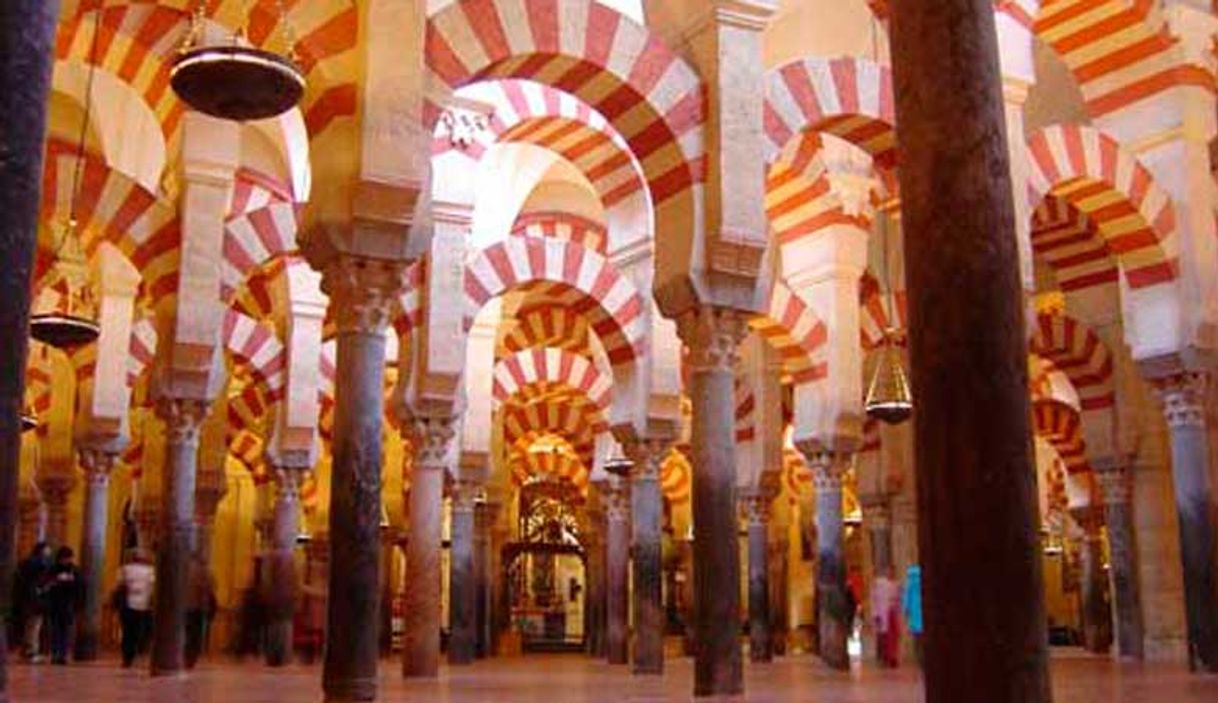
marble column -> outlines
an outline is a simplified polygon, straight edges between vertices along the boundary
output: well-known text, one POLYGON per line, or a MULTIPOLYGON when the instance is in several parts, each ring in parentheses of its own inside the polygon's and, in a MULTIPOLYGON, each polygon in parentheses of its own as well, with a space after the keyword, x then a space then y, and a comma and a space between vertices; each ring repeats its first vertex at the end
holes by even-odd
POLYGON ((592 524, 584 536, 583 545, 586 551, 586 576, 587 586, 585 598, 585 650, 588 655, 595 658, 604 658, 607 654, 604 647, 605 611, 605 574, 604 565, 605 545, 602 536, 603 520, 593 515, 590 520, 592 524))
MULTIPOLYGON (((0 228, 0 254, 6 264, 0 270, 0 416, 0 612, 8 613, 12 600, 12 578, 19 557, 15 550, 15 523, 18 510, 21 440, 20 418, 23 408, 31 281, 39 223, 46 118, 59 4, 56 0, 9 0, 0 5, 0 94, 5 96, 6 107, 0 115, 0 151, 4 156, 4 168, 0 170, 0 211, 5 212, 0 228)), ((0 701, 7 699, 7 628, 0 626, 0 701)))
POLYGON ((195 540, 195 491, 200 429, 208 410, 208 403, 201 399, 164 397, 157 402, 157 413, 164 422, 166 430, 166 454, 162 480, 159 537, 156 555, 155 607, 151 657, 152 676, 175 675, 185 670, 184 653, 186 616, 190 572, 195 540))
POLYGON ((615 477, 608 480, 601 490, 606 516, 605 598, 606 608, 605 640, 606 658, 610 664, 623 665, 629 662, 628 621, 628 568, 630 544, 629 488, 619 479, 615 477))
POLYGON ((1105 513, 1110 553, 1110 578, 1115 609, 1114 617, 1117 640, 1117 651, 1120 657, 1142 660, 1144 654, 1143 638, 1144 630, 1138 573, 1137 554, 1133 527, 1132 504, 1132 483, 1127 463, 1118 460, 1093 462, 1105 513))
POLYGON ((477 638, 476 625, 477 590, 475 580, 474 548, 475 506, 479 488, 476 484, 460 480, 454 483, 452 494, 449 599, 450 632, 447 662, 451 665, 468 665, 474 661, 477 638))
POLYGON ((293 623, 300 587, 295 555, 296 539, 300 532, 300 487, 311 464, 306 457, 294 462, 280 457, 273 466, 276 487, 269 538, 265 552, 270 596, 266 615, 267 621, 264 650, 267 664, 273 668, 290 663, 292 650, 293 623))
POLYGON ((634 624, 634 640, 632 673, 658 675, 664 672, 664 629, 665 619, 662 598, 663 565, 662 558, 663 503, 660 485, 660 470, 661 462, 670 445, 670 440, 645 439, 631 444, 625 450, 634 463, 630 474, 632 587, 634 624))
POLYGON ((738 537, 734 381, 739 358, 738 347, 748 328, 745 314, 727 308, 699 307, 682 314, 677 320, 678 334, 688 350, 689 392, 692 403, 691 454, 693 469, 692 503, 694 530, 694 558, 695 696, 739 695, 744 691, 740 634, 740 571, 738 537))
POLYGON ((752 662, 767 663, 772 660, 769 565, 769 549, 768 530, 769 514, 772 496, 757 489, 742 496, 742 501, 747 522, 748 540, 748 601, 750 656, 752 662))
POLYGON ((1107 594, 1108 584, 1104 571, 1102 536, 1103 522, 1103 509, 1100 505, 1071 509, 1072 516, 1083 532, 1079 545, 1080 553, 1080 575, 1079 580, 1084 646, 1088 651, 1099 654, 1107 654, 1112 644, 1112 615, 1107 594))
POLYGON ((492 622, 493 600, 491 581, 491 531, 498 518, 498 504, 490 501, 482 501, 475 504, 474 565, 474 579, 476 599, 475 614, 475 628, 476 632, 475 657, 481 659, 491 656, 493 652, 492 645, 493 634, 492 622))
POLYGON ((73 476, 56 471, 38 474, 37 482, 46 510, 46 541, 55 549, 66 545, 68 513, 68 500, 77 480, 73 476))
POLYGON ((1024 302, 993 0, 900 0, 891 4, 890 31, 895 103, 901 154, 900 181, 913 391, 919 550, 922 569, 923 638, 926 699, 927 703, 1046 703, 1051 700, 1042 569, 1037 522, 1037 488, 1032 457, 1024 302))
POLYGON ((416 418, 413 423, 415 436, 416 456, 411 485, 405 597, 405 627, 402 664, 403 675, 412 678, 435 678, 439 672, 441 617, 441 563, 444 479, 449 462, 450 445, 455 434, 454 417, 416 418))
POLYGON ((1214 493, 1209 470, 1210 452, 1206 422, 1205 400, 1210 381, 1208 374, 1186 372, 1155 380, 1155 388, 1163 402, 1165 415, 1171 436, 1172 471, 1179 525, 1179 535, 1184 579, 1190 667, 1218 673, 1218 570, 1216 566, 1214 493))
POLYGON ((802 448, 811 468, 816 499, 817 566, 816 570, 817 616, 820 658, 830 667, 841 670, 850 668, 847 647, 850 625, 847 621, 846 569, 843 540, 844 534, 843 509, 843 478, 849 466, 849 455, 813 448, 802 448))
POLYGON ((228 493, 227 478, 222 469, 198 473, 195 494, 195 515, 196 525, 195 552, 198 563, 211 569, 215 519, 219 504, 228 493))
POLYGON ((770 593, 769 601, 770 607, 770 644, 772 656, 784 656, 787 652, 788 633, 790 629, 788 599, 788 571, 789 543, 786 537, 786 526, 778 525, 774 531, 780 532, 782 536, 771 539, 769 543, 770 593))
POLYGON ((331 491, 328 534, 331 548, 323 686, 326 702, 375 700, 377 690, 381 499, 383 405, 386 333, 393 304, 403 287, 404 262, 364 259, 340 254, 323 272, 322 289, 328 294, 337 329, 336 402, 332 448, 331 491))
POLYGON ((867 532, 873 572, 877 575, 886 574, 895 579, 899 577, 895 572, 892 538, 892 518, 889 500, 886 496, 861 497, 864 525, 867 532))
POLYGON ((80 553, 80 566, 85 585, 84 601, 79 620, 74 650, 75 660, 80 661, 91 661, 97 658, 101 622, 102 588, 104 576, 109 499, 109 480, 115 457, 114 453, 99 448, 89 447, 80 450, 81 461, 86 477, 86 491, 80 553))

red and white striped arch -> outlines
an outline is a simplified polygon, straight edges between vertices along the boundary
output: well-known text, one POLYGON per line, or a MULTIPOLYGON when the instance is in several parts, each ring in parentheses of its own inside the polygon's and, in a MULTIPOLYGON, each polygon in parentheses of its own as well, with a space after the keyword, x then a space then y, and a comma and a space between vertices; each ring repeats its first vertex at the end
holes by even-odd
POLYGON ((1118 282, 1119 274, 1117 263, 1100 231, 1093 220, 1067 201, 1054 195, 1044 197, 1033 213, 1031 240, 1034 252, 1052 269, 1059 288, 1065 293, 1112 285, 1118 282))
POLYGON ((874 349, 883 343, 886 331, 890 329, 908 330, 907 309, 907 291, 898 289, 895 296, 896 321, 890 309, 889 296, 881 289, 879 281, 869 272, 865 272, 860 280, 860 330, 862 347, 866 352, 874 349))
MULTIPOLYGON (((102 241, 111 242, 140 272, 145 295, 158 303, 174 299, 177 290, 180 223, 175 205, 149 192, 125 174, 108 167, 104 160, 86 152, 75 202, 76 217, 86 252, 91 255, 102 241)), ((73 194, 72 188, 78 160, 75 146, 53 139, 48 141, 42 189, 42 215, 45 220, 60 218, 66 220, 72 210, 73 194)))
POLYGON ((585 490, 589 481, 590 471, 586 464, 577 457, 562 451, 515 452, 510 461, 512 474, 517 484, 522 484, 532 478, 547 476, 567 481, 580 490, 585 490))
POLYGON ((587 319, 567 306, 546 302, 529 304, 518 309, 513 316, 515 324, 503 337, 502 348, 505 353, 512 354, 534 347, 548 347, 557 348, 590 357, 589 336, 590 328, 587 319))
POLYGON ((1038 315, 1030 344, 1032 352, 1048 360, 1069 379, 1078 394, 1081 408, 1084 412, 1109 409, 1115 405, 1114 375, 1114 362, 1111 352, 1095 333, 1079 321, 1062 314, 1046 315, 1038 315))
MULTIPOLYGON (((1004 13, 1026 27, 1032 27, 1036 15, 1038 11, 1041 0, 994 0, 995 11, 1004 13)), ((890 13, 890 0, 867 0, 868 5, 879 20, 888 20, 890 13)))
POLYGON ((253 376, 265 385, 268 398, 273 401, 282 397, 286 381, 286 349, 270 326, 230 308, 226 310, 222 333, 225 346, 233 356, 248 366, 253 376))
POLYGON ((221 267, 221 283, 222 299, 229 300, 251 274, 275 258, 287 255, 298 248, 296 238, 298 223, 297 204, 289 202, 276 201, 228 219, 226 223, 223 244, 223 259, 221 267))
POLYGON ((158 335, 155 324, 155 318, 151 315, 146 315, 134 321, 132 325, 129 346, 129 355, 127 367, 127 379, 129 388, 135 388, 148 374, 155 359, 158 341, 158 335))
POLYGON ((639 163, 656 209, 656 231, 677 231, 682 227, 689 212, 669 212, 668 201, 680 195, 688 208, 694 185, 703 179, 705 151, 701 128, 704 117, 704 88, 696 72, 652 33, 603 4, 587 0, 458 0, 429 18, 426 36, 426 63, 435 83, 454 90, 473 81, 491 78, 531 79, 577 97, 613 124, 639 163))
POLYGON ((519 216, 513 226, 512 235, 571 242, 585 247, 603 256, 607 254, 608 234, 605 227, 602 223, 571 213, 554 211, 525 213, 519 216))
POLYGON ((665 498, 672 504, 684 503, 690 499, 692 488, 692 466, 686 454, 677 448, 673 448, 668 453, 661 464, 660 477, 661 490, 665 498))
MULTIPOLYGON (((355 65, 358 60, 359 10, 352 0, 206 0, 206 16, 228 27, 244 26, 246 39, 253 45, 282 48, 286 26, 297 39, 293 49, 298 63, 306 77, 306 91, 300 107, 311 138, 316 139, 335 121, 355 116, 358 95, 355 65)), ((101 9, 103 31, 100 38, 97 63, 140 92, 161 123, 168 143, 175 142, 185 108, 169 88, 169 74, 196 0, 64 0, 55 55, 62 59, 89 60, 93 21, 90 14, 101 9)))
POLYGON ((601 340, 610 362, 616 365, 638 358, 645 352, 647 329, 643 300, 633 283, 619 272, 606 258, 584 247, 567 242, 519 237, 510 237, 476 253, 467 263, 464 276, 466 304, 465 325, 467 330, 472 327, 474 318, 488 301, 513 289, 524 289, 573 295, 573 306, 582 298, 593 329, 601 340))
POLYGON ((236 172, 230 202, 228 217, 232 218, 261 209, 276 203, 290 203, 296 200, 292 190, 292 185, 275 176, 242 165, 236 172))
POLYGON ((603 414, 607 411, 612 399, 613 382, 610 376, 601 372, 589 358, 556 348, 531 348, 506 357, 496 363, 493 373, 493 396, 500 404, 517 395, 528 400, 538 388, 560 386, 582 394, 603 414))
POLYGON ((1028 145, 1030 160, 1029 202, 1034 209, 1050 193, 1072 205, 1088 216, 1102 236, 1109 252, 1118 261, 1130 288, 1135 289, 1174 281, 1177 276, 1177 249, 1175 210, 1171 197, 1157 184, 1149 171, 1111 137, 1093 128, 1081 125, 1053 125, 1033 134, 1028 145))
POLYGON ((771 291, 767 315, 754 317, 750 324, 751 328, 758 332, 781 357, 785 374, 790 374, 794 383, 801 384, 813 382, 827 377, 828 370, 827 351, 828 329, 812 309, 783 280, 777 279, 771 291))
POLYGON ((802 497, 810 496, 813 492, 812 479, 812 473, 801 452, 792 448, 785 448, 783 452, 782 485, 790 503, 794 504, 802 497))
POLYGON ((739 377, 735 380, 734 389, 735 407, 734 412, 736 443, 752 442, 756 438, 755 412, 756 408, 756 398, 749 384, 739 377))
POLYGON ((573 445, 581 456, 591 457, 594 447, 595 436, 607 429, 607 425, 594 406, 581 397, 574 397, 565 402, 533 403, 507 403, 501 412, 505 440, 508 444, 517 445, 523 442, 530 443, 540 436, 549 434, 561 437, 573 445))
POLYGON ((39 425, 36 431, 41 436, 47 436, 48 430, 47 415, 52 405, 52 378, 50 370, 32 358, 27 366, 25 376, 25 400, 29 409, 39 420, 39 425))
POLYGON ((1061 402, 1053 400, 1041 400, 1033 404, 1033 423, 1036 433, 1045 439, 1055 449, 1065 465, 1070 475, 1090 472, 1085 443, 1083 438, 1080 415, 1076 410, 1061 402))
POLYGON ((1033 26, 1036 34, 1052 47, 1070 69, 1078 83, 1089 114, 1096 119, 1143 100, 1176 88, 1194 86, 1214 91, 1214 76, 1209 70, 1188 61, 1178 47, 1179 37, 1171 35, 1162 12, 1162 3, 1145 0, 1043 0, 1033 26))

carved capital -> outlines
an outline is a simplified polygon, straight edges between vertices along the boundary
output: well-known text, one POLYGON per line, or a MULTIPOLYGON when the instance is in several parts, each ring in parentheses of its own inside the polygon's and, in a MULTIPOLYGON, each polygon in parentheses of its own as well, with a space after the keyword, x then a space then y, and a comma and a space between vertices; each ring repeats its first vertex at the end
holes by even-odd
POLYGON ((107 484, 116 459, 116 453, 94 447, 81 447, 79 451, 80 460, 87 480, 91 484, 107 484))
POLYGON ((397 299, 405 287, 406 261, 375 259, 342 254, 335 257, 323 272, 321 288, 330 298, 338 333, 367 334, 383 334, 389 325, 397 299))
POLYGON ((299 503, 300 489, 306 476, 307 469, 288 465, 277 465, 272 467, 274 471, 273 475, 276 485, 276 500, 285 503, 299 503))
POLYGON ((798 448, 804 455, 812 474, 813 484, 818 496, 823 492, 840 492, 842 488, 842 483, 849 466, 850 454, 826 449, 818 442, 810 441, 797 443, 798 448))
POLYGON ((1203 428, 1205 424, 1205 398, 1210 378, 1206 372, 1181 372, 1153 380, 1156 393, 1162 401, 1165 418, 1170 428, 1203 428))
POLYGON ((171 444, 198 444, 202 424, 208 412, 208 403, 200 399, 163 396, 157 402, 156 409, 157 415, 166 423, 166 439, 171 444))
POLYGON ((646 437, 641 439, 626 443, 623 447, 624 452, 631 460, 633 465, 630 476, 631 481, 656 481, 660 479, 662 463, 672 445, 672 438, 646 437))
POLYGON ((1104 523, 1104 512, 1101 506, 1084 506, 1070 509, 1070 513, 1077 524, 1083 529, 1087 541, 1094 541, 1099 539, 1104 523))
POLYGON ((56 471, 38 474, 36 478, 37 487, 43 503, 52 508, 60 508, 66 505, 69 496, 76 483, 75 477, 70 474, 56 471))
POLYGON ((630 496, 629 491, 624 482, 611 481, 606 483, 601 487, 602 503, 607 521, 628 521, 630 512, 630 496))
POLYGON ((749 314, 733 309, 708 306, 699 306, 688 310, 677 318, 678 335, 689 351, 688 361, 691 372, 721 371, 734 372, 739 360, 739 345, 747 335, 749 314))
POLYGON ((419 416, 412 419, 412 425, 416 455, 415 460, 416 466, 423 469, 447 469, 450 445, 455 435, 455 417, 443 416, 423 417, 419 416))
POLYGON ((887 496, 872 494, 860 496, 860 503, 862 508, 864 524, 870 529, 876 531, 890 530, 892 525, 892 510, 887 496))
POLYGON ((452 502, 452 507, 453 511, 470 512, 474 511, 476 503, 482 494, 481 485, 476 482, 459 479, 453 482, 451 494, 452 502))
POLYGON ((765 526, 769 521, 772 503, 772 497, 759 490, 741 493, 739 500, 741 509, 747 521, 750 526, 765 526))
POLYGON ((1103 505, 1128 505, 1132 497, 1132 476, 1126 464, 1113 464, 1106 466, 1094 465, 1094 473, 1103 505))

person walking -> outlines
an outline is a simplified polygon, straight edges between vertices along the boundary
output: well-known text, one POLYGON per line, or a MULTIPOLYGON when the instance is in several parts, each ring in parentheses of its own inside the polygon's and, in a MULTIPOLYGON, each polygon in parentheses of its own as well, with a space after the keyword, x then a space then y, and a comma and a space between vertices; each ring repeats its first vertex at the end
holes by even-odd
POLYGON ((151 563, 151 558, 144 550, 133 550, 131 561, 121 567, 114 599, 119 610, 122 633, 122 663, 124 668, 130 668, 138 654, 142 652, 150 629, 152 600, 155 571, 151 563))
POLYGON ((899 665, 900 620, 899 611, 900 589, 892 577, 891 570, 886 570, 876 575, 872 586, 871 597, 871 613, 875 631, 877 658, 881 666, 887 668, 895 668, 899 665))
POLYGON ((32 550, 28 557, 19 565, 15 578, 14 589, 14 609, 16 614, 18 635, 23 643, 25 657, 34 664, 42 661, 42 632, 49 591, 52 560, 50 546, 45 542, 39 542, 32 550))
POLYGON ((54 565, 51 569, 48 591, 47 608, 52 664, 63 665, 67 663, 67 655, 77 611, 82 607, 84 598, 84 587, 83 576, 74 561, 74 552, 70 547, 64 546, 57 551, 54 565))
POLYGON ((210 624, 217 608, 214 580, 205 561, 195 555, 191 566, 188 596, 185 653, 185 662, 188 670, 194 667, 200 655, 206 647, 210 624))
POLYGON ((902 598, 902 612, 913 640, 915 655, 918 664, 922 665, 922 647, 923 619, 920 566, 915 564, 908 567, 905 580, 902 598))

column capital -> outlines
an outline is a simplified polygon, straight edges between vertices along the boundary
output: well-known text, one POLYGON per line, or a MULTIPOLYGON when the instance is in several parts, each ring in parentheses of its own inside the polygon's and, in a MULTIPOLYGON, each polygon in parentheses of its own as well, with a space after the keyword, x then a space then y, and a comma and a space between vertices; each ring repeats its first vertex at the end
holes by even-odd
POLYGON ((878 493, 860 495, 859 500, 863 515, 863 521, 870 529, 879 530, 891 529, 892 523, 892 510, 889 498, 886 494, 878 493))
POLYGON ((322 272, 321 288, 329 297, 339 334, 383 334, 388 327, 398 297, 406 286, 405 273, 409 262, 402 260, 377 259, 346 254, 340 254, 331 259, 322 272))
POLYGON ((688 309, 676 318, 678 336, 689 350, 688 362, 691 371, 734 371, 739 362, 739 345, 748 333, 749 313, 731 308, 703 305, 688 309))
POLYGON ((630 474, 630 481, 660 480, 662 462, 673 445, 675 438, 667 436, 643 436, 637 439, 623 442, 623 451, 633 464, 630 474))
POLYGON ((451 443, 456 433, 456 416, 415 416, 411 420, 416 455, 415 466, 422 469, 447 469, 451 443))
POLYGON ((630 512, 630 496, 629 491, 624 481, 605 481, 600 487, 605 515, 607 521, 628 521, 630 512))
POLYGON ((797 441, 797 447, 804 455, 811 470, 814 487, 818 493, 824 490, 841 491, 843 480, 850 464, 851 452, 839 451, 828 449, 820 442, 815 440, 797 441))
POLYGON ((772 503, 772 497, 762 490, 751 490, 741 494, 738 500, 749 526, 764 526, 769 522, 772 503))
POLYGON ((49 506, 62 506, 66 504, 68 497, 76 483, 75 477, 68 473, 58 471, 54 472, 39 473, 36 477, 36 484, 43 502, 49 506))
POLYGON ((473 511, 478 500, 482 493, 482 485, 478 482, 461 479, 453 481, 451 490, 452 506, 454 511, 460 510, 468 512, 473 511))
POLYGON ((209 405, 206 400, 194 398, 163 396, 156 401, 156 415, 166 423, 167 441, 172 444, 183 443, 198 443, 203 422, 208 413, 209 405))
POLYGON ((1093 471, 1102 501, 1105 506, 1118 505, 1128 505, 1132 497, 1132 476, 1128 463, 1121 461, 1112 461, 1110 462, 1093 462, 1093 471))
POLYGON ((1104 523, 1104 509, 1100 506, 1090 505, 1070 509, 1070 513, 1074 520, 1083 530, 1085 534, 1085 541, 1094 541, 1100 539, 1100 533, 1104 523))
POLYGON ((309 469, 298 466, 288 465, 272 465, 273 477, 277 488, 276 499, 280 501, 291 502, 298 502, 300 490, 309 469))
POLYGON ((105 449, 89 446, 78 448, 81 464, 87 479, 91 483, 107 483, 117 457, 115 452, 105 449))
POLYGON ((1210 381, 1208 373, 1201 371, 1182 371, 1153 379, 1152 383, 1156 393, 1163 403, 1164 416, 1170 428, 1205 427, 1205 400, 1210 381))

